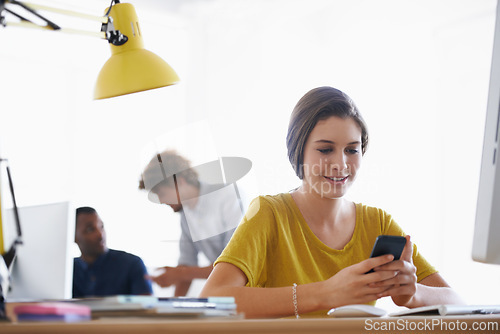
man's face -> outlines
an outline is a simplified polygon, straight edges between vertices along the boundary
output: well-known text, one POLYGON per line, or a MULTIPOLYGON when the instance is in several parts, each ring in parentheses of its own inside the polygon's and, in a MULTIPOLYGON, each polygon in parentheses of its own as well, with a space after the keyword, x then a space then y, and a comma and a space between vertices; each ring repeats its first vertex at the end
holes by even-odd
POLYGON ((84 213, 78 215, 76 224, 75 241, 78 245, 83 255, 95 257, 99 256, 107 251, 106 240, 106 235, 102 221, 97 213, 84 213))
POLYGON ((158 197, 161 204, 165 204, 170 206, 173 210, 174 212, 178 212, 182 210, 182 204, 180 204, 178 198, 175 186, 160 186, 156 191, 156 193, 158 197))

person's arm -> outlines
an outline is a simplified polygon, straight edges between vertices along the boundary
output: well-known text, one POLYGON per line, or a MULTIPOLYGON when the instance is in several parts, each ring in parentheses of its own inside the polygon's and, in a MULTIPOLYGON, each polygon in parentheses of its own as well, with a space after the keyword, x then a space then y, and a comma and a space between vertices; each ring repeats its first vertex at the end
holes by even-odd
POLYGON ((184 282, 190 282, 194 279, 204 279, 208 278, 212 270, 212 266, 201 267, 193 266, 185 266, 181 265, 176 267, 162 267, 166 270, 161 274, 151 278, 153 281, 162 287, 168 287, 172 285, 176 285, 180 284, 184 282))
POLYGON ((407 242, 399 261, 395 261, 375 269, 376 271, 395 270, 399 273, 397 276, 384 282, 372 284, 374 286, 385 286, 389 289, 384 292, 384 296, 390 296, 396 305, 412 308, 431 305, 444 304, 462 304, 466 303, 462 299, 446 282, 438 273, 431 274, 417 283, 416 269, 412 261, 413 247, 410 236, 406 236, 407 242))
POLYGON ((188 292, 191 285, 192 281, 181 281, 183 282, 178 282, 175 286, 174 296, 177 297, 179 297, 186 296, 188 292))
POLYGON ((182 266, 175 268, 169 268, 178 270, 179 280, 175 285, 175 296, 183 296, 187 295, 193 279, 204 279, 208 278, 212 270, 213 266, 201 267, 197 267, 182 266))
POLYGON ((180 227, 181 225, 181 233, 179 241, 179 253, 178 266, 198 266, 198 255, 199 251, 194 242, 192 238, 185 214, 181 211, 180 227))
MULTIPOLYGON (((382 256, 383 257, 372 258, 346 268, 336 274, 326 281, 311 283, 297 286, 296 291, 297 308, 299 314, 307 313, 319 310, 323 310, 348 304, 362 304, 378 299, 388 287, 371 287, 370 283, 386 280, 395 276, 397 272, 388 270, 366 274, 369 270, 387 263, 393 259, 392 255, 382 256)), ((234 296, 239 312, 243 312, 246 318, 271 317, 280 317, 294 315, 295 311, 293 299, 293 287, 266 288, 246 287, 247 277, 239 268, 232 264, 224 262, 220 262, 215 266, 199 297, 218 296, 234 296)))
POLYGON ((185 296, 187 293, 191 284, 192 279, 200 277, 205 279, 211 272, 205 273, 197 266, 198 260, 198 251, 191 238, 185 215, 181 211, 181 218, 180 222, 181 228, 181 234, 179 242, 179 249, 180 253, 179 262, 179 266, 175 267, 163 267, 164 271, 162 274, 152 277, 151 280, 162 287, 168 287, 175 284, 175 296, 185 296))
POLYGON ((465 304, 465 302, 446 282, 439 273, 434 273, 423 279, 417 285, 416 293, 408 307, 412 308, 420 306, 444 304, 465 304))

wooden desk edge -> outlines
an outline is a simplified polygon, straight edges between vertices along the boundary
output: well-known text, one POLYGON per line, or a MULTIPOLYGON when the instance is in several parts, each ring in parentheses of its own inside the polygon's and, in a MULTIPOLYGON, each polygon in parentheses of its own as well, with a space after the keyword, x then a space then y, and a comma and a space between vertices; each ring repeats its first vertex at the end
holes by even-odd
POLYGON ((387 333, 391 331, 380 329, 393 323, 393 327, 397 324, 404 327, 403 333, 467 333, 467 331, 457 331, 457 325, 466 326, 471 330, 474 323, 491 324, 490 330, 475 330, 476 334, 500 333, 500 315, 473 315, 475 316, 420 317, 422 316, 383 318, 345 318, 341 319, 327 318, 281 319, 233 320, 208 319, 204 320, 169 320, 163 319, 129 318, 104 319, 75 323, 38 322, 10 323, 0 323, 0 330, 1 334, 20 333, 70 333, 74 334, 85 333, 137 333, 144 334, 165 331, 169 333, 233 333, 243 334, 248 333, 270 334, 283 333, 330 333, 334 332, 343 333, 387 333), (448 329, 453 325, 452 330, 443 330, 443 325, 448 329))

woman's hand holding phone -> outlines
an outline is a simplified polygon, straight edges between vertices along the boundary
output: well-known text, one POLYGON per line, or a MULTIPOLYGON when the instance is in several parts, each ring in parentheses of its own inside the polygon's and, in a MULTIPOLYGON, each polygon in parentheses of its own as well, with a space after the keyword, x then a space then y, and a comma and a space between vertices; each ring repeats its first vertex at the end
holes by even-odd
POLYGON ((326 299, 324 302, 327 307, 336 307, 348 304, 363 304, 389 295, 398 306, 405 306, 411 301, 416 291, 416 269, 413 264, 412 257, 413 249, 409 236, 396 238, 392 236, 383 236, 375 245, 370 258, 361 262, 343 269, 329 279, 323 282, 324 286, 321 290, 326 299))
POLYGON ((413 247, 410 236, 406 235, 406 243, 399 260, 394 261, 374 268, 374 272, 387 271, 396 271, 399 273, 394 277, 381 282, 371 283, 371 287, 380 287, 384 286, 388 288, 381 295, 381 297, 390 296, 395 304, 399 306, 407 306, 412 301, 417 289, 417 283, 416 268, 413 264, 412 256, 413 254, 413 247))
POLYGON ((380 298, 381 293, 385 292, 389 288, 385 286, 376 286, 371 284, 386 281, 397 276, 397 271, 393 270, 385 270, 366 275, 366 272, 372 268, 381 268, 393 262, 393 255, 385 255, 377 257, 368 259, 340 270, 338 273, 321 283, 323 286, 319 289, 323 299, 320 304, 325 308, 329 308, 352 304, 364 304, 380 298))

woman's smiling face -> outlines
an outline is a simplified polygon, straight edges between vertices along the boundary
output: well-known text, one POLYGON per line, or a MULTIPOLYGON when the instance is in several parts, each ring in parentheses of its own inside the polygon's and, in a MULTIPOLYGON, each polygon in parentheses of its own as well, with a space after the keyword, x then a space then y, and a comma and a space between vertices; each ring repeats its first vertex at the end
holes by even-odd
POLYGON ((304 172, 303 185, 303 191, 318 195, 324 198, 339 198, 343 197, 356 178, 357 171, 361 164, 362 157, 361 142, 361 129, 354 119, 350 118, 341 118, 336 116, 332 116, 326 119, 318 121, 316 125, 311 132, 306 142, 304 149, 304 157, 303 168, 304 172))

